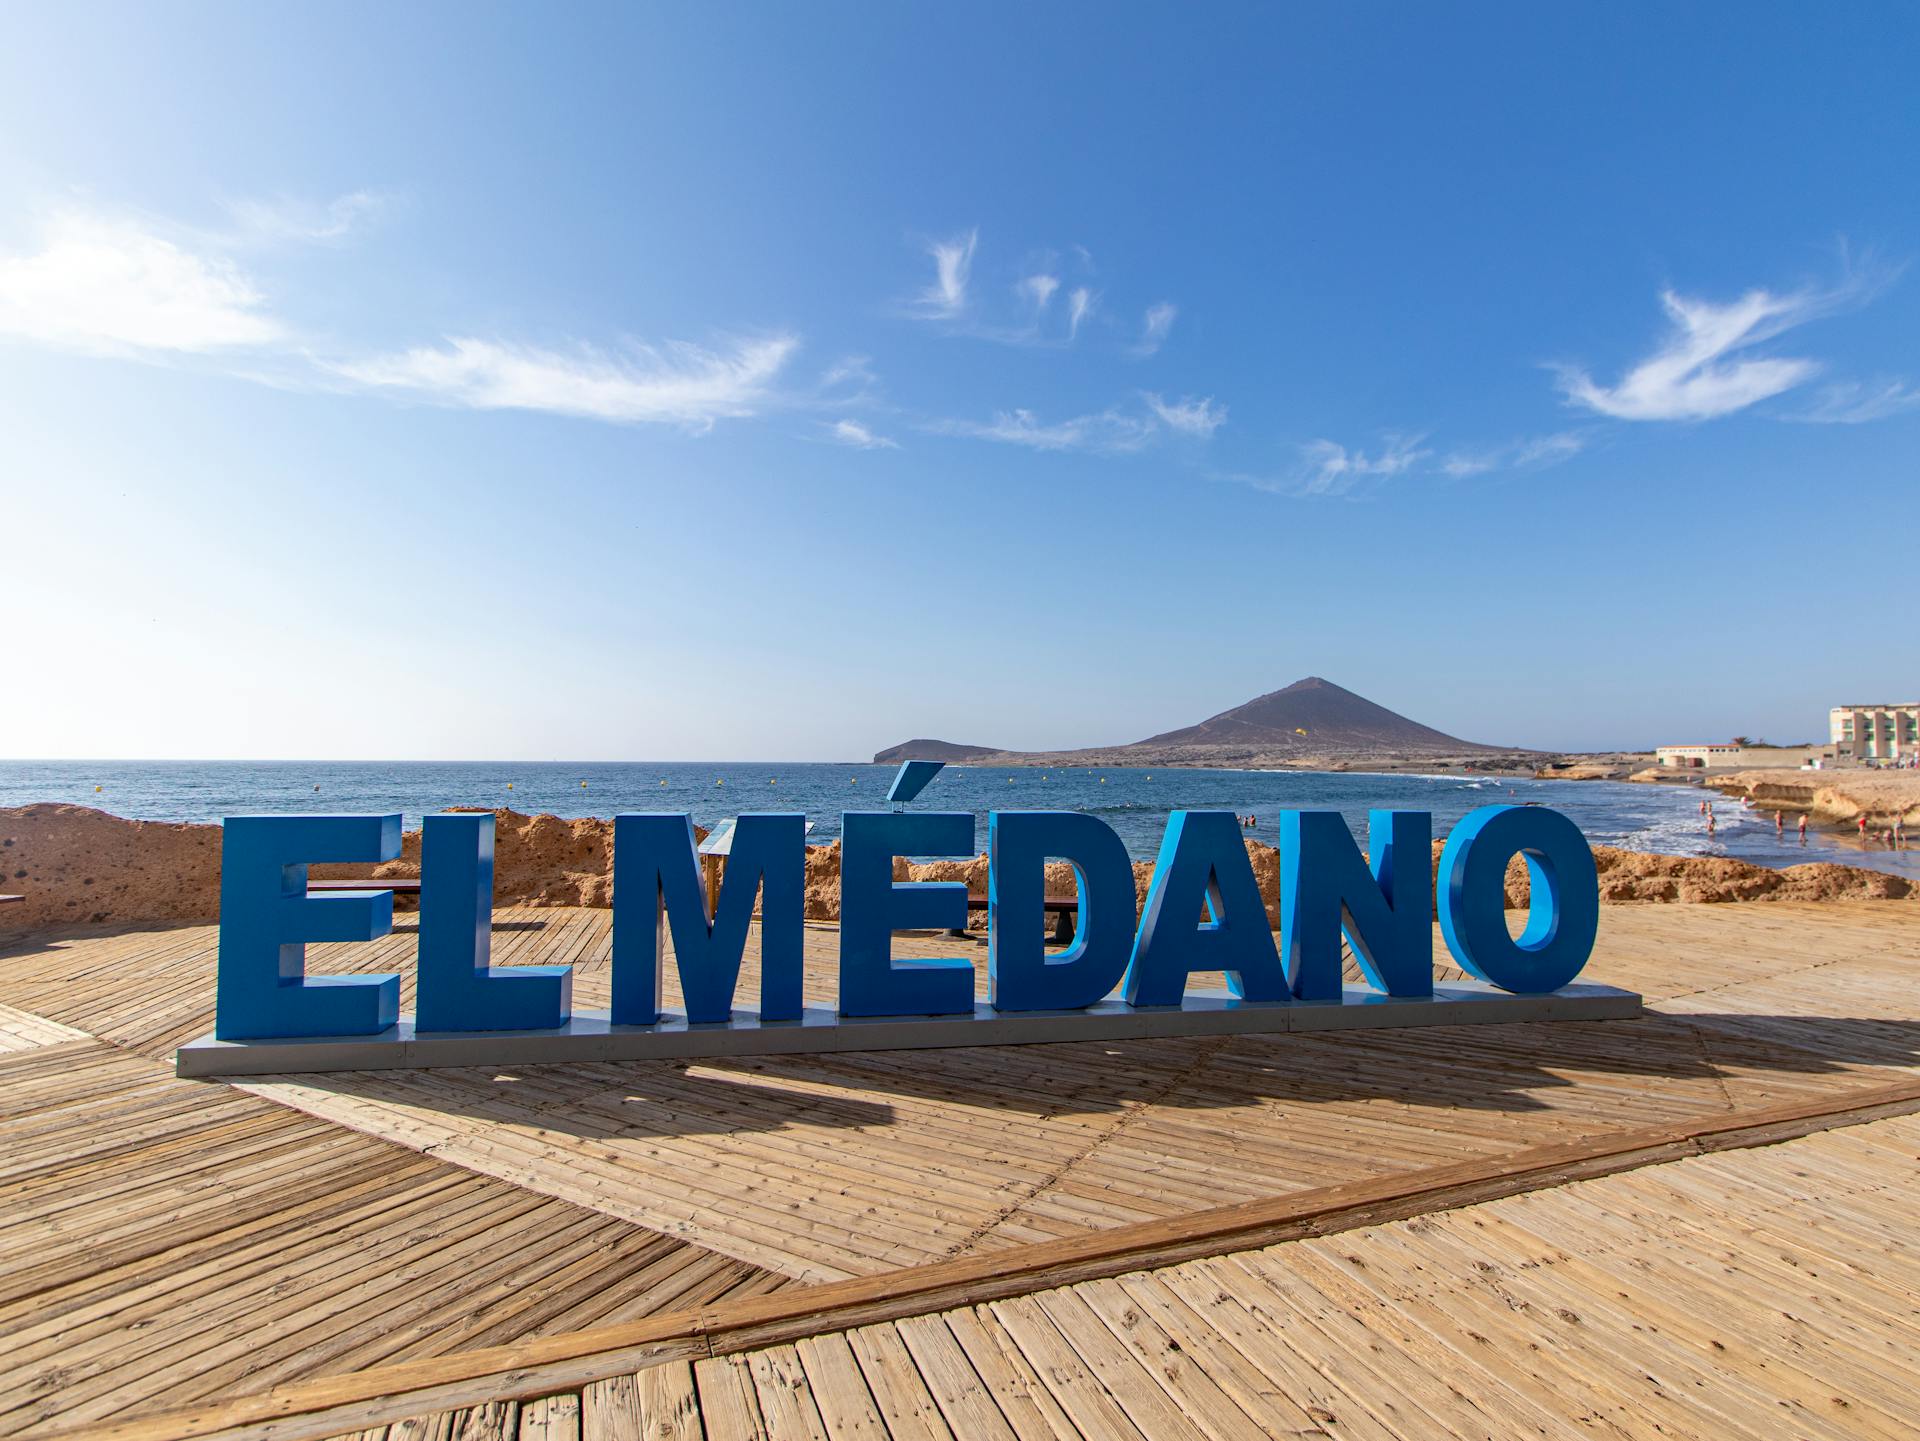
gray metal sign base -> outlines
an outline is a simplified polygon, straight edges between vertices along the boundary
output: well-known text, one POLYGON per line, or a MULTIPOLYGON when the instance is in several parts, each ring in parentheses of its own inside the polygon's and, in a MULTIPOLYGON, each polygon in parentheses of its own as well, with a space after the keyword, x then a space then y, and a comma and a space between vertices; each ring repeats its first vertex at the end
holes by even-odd
POLYGON ((799 1021, 762 1023, 753 1010, 735 1010, 733 1022, 692 1025, 672 1014, 654 1026, 615 1026, 604 1012, 578 1012, 565 1027, 544 1031, 430 1033, 416 1032, 410 1017, 377 1036, 232 1042, 205 1036, 178 1049, 177 1075, 197 1077, 652 1059, 721 1058, 792 1054, 1126 1040, 1133 1039, 1532 1022, 1631 1019, 1643 1014, 1640 995, 1611 987, 1575 983, 1553 994, 1521 997, 1470 980, 1437 986, 1432 999, 1398 999, 1349 985, 1341 1002, 1276 1004, 1243 1002, 1222 991, 1190 992, 1180 1007, 1135 1009, 1112 997, 1081 1011, 1003 1013, 979 1004, 972 1015, 848 1020, 827 1008, 808 1008, 799 1021))

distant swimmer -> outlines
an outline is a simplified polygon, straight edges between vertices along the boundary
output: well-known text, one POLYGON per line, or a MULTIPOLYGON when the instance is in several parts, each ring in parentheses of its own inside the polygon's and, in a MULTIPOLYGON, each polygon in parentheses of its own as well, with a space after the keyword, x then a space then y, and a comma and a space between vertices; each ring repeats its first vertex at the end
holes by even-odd
POLYGON ((1702 798, 1699 803, 1698 809, 1700 815, 1705 816, 1708 811, 1708 805, 1706 800, 1702 798))
POLYGON ((1710 837, 1714 835, 1716 831, 1716 820, 1710 810, 1707 817, 1707 831, 1710 837))
POLYGON ((1783 836, 1784 832, 1784 812, 1776 811, 1776 832, 1777 836, 1783 836))

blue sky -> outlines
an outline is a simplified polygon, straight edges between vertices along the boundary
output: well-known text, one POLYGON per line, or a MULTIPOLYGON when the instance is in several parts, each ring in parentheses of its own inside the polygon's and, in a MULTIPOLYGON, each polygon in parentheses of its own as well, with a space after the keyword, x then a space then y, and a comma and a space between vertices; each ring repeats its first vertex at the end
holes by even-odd
POLYGON ((1694 7, 392 7, 349 5, 16 8, 0 58, 0 497, 11 704, 0 709, 0 755, 848 759, 914 734, 1029 748, 1119 742, 1183 724, 1313 672, 1461 736, 1560 749, 1821 732, 1829 704, 1910 697, 1917 684, 1910 564, 1920 450, 1920 109, 1911 102, 1920 20, 1910 8, 1694 7))

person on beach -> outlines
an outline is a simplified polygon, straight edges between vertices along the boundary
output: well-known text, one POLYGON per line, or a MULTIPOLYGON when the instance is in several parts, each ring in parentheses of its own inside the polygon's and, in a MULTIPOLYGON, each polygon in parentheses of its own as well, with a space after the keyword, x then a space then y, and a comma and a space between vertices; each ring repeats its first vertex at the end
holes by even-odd
POLYGON ((1803 813, 1798 819, 1797 823, 1799 843, 1803 848, 1806 844, 1807 830, 1807 818, 1803 813))
POLYGON ((1710 838, 1714 836, 1716 831, 1716 820, 1710 808, 1707 817, 1707 832, 1710 838))
POLYGON ((1783 838, 1784 834, 1784 812, 1776 811, 1776 833, 1777 837, 1783 838))
POLYGON ((1708 811, 1708 803, 1703 797, 1699 803, 1698 809, 1700 815, 1705 816, 1708 811))
POLYGON ((1858 825, 1858 832, 1860 837, 1863 842, 1868 839, 1868 822, 1867 818, 1864 814, 1859 818, 1858 825))

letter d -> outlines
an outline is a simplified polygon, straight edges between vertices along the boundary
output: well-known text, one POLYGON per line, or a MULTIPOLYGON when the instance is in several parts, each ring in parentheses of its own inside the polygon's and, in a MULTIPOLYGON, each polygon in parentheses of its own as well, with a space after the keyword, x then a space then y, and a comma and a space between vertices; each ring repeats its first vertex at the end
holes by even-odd
POLYGON ((1095 817, 1077 812, 992 812, 989 817, 989 1004, 1001 1011, 1080 1009, 1100 1000, 1117 985, 1128 963, 1136 917, 1133 872, 1124 845, 1112 828, 1095 817), (1065 952, 1051 957, 1044 950, 1044 864, 1049 857, 1067 860, 1075 869, 1079 904, 1075 941, 1065 952))

